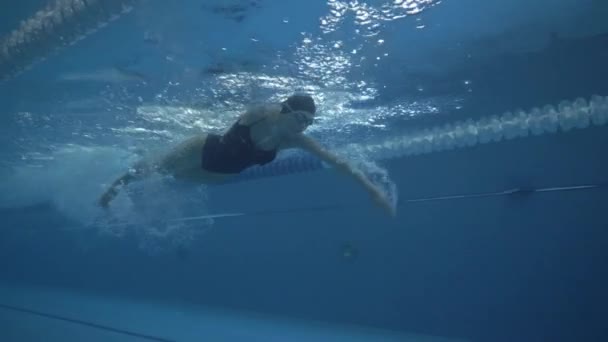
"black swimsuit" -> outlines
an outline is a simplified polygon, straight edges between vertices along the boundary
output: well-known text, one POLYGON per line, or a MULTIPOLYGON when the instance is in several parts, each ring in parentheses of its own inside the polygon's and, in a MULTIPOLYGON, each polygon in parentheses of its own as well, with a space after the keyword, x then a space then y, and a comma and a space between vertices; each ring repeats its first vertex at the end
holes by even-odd
POLYGON ((275 159, 278 150, 264 150, 257 148, 251 138, 250 133, 251 126, 242 125, 238 121, 222 136, 215 134, 209 134, 206 139, 202 152, 202 158, 201 165, 204 170, 217 173, 230 174, 236 174, 251 166, 267 164, 275 159))

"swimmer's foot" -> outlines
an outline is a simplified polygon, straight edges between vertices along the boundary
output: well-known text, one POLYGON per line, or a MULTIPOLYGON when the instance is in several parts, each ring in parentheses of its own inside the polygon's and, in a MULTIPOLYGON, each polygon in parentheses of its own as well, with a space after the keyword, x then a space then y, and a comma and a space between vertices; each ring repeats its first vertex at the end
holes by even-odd
POLYGON ((115 189, 111 188, 112 189, 109 189, 102 195, 98 201, 98 204, 102 207, 106 209, 108 208, 110 203, 115 196, 117 195, 117 191, 115 189))

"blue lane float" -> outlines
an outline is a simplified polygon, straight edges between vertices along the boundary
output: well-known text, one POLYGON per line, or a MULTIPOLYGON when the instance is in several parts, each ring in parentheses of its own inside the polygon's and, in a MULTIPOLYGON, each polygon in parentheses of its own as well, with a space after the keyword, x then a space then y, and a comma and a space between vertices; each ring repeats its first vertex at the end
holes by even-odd
POLYGON ((72 45, 118 18, 122 15, 131 11, 137 0, 55 0, 37 12, 30 18, 22 21, 18 28, 6 35, 0 42, 0 81, 11 78, 30 68, 38 62, 42 61, 50 55, 64 47, 72 45))
MULTIPOLYGON (((362 146, 354 144, 344 147, 345 151, 354 150, 382 161, 391 159, 471 147, 479 144, 496 143, 508 140, 587 128, 591 126, 602 126, 608 124, 608 97, 596 96, 592 97, 590 101, 580 98, 572 102, 563 101, 556 107, 549 105, 528 111, 518 110, 475 120, 459 121, 399 136, 388 138, 378 143, 362 146)), ((324 165, 321 161, 309 155, 297 154, 263 166, 255 166, 245 171, 232 181, 241 181, 259 178, 292 174, 322 169, 324 165)))

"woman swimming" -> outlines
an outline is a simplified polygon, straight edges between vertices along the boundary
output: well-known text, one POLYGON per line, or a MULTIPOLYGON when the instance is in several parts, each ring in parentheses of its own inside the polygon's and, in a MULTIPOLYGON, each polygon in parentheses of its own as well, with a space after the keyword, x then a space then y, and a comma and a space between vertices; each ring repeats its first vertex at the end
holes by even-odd
POLYGON ((281 103, 260 106, 247 110, 224 135, 205 134, 186 140, 154 162, 141 162, 135 165, 132 170, 115 180, 98 201, 105 208, 118 193, 119 188, 134 180, 140 179, 156 171, 172 175, 176 179, 188 180, 204 183, 216 183, 235 176, 250 166, 266 164, 274 160, 279 150, 294 148, 306 150, 337 169, 351 176, 369 192, 373 200, 394 216, 394 209, 386 195, 361 172, 342 159, 326 150, 313 139, 303 134, 304 130, 312 124, 316 111, 316 104, 310 95, 293 95, 281 103))

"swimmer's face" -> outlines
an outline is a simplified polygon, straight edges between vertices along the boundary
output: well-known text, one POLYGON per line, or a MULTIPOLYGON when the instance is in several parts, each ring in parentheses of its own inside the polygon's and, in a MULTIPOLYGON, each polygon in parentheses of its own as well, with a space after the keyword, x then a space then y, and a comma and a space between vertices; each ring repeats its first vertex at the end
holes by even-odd
POLYGON ((302 132, 311 125, 313 124, 314 120, 314 114, 306 111, 300 110, 292 110, 287 103, 283 103, 281 113, 286 119, 288 127, 293 131, 298 132, 302 132))

